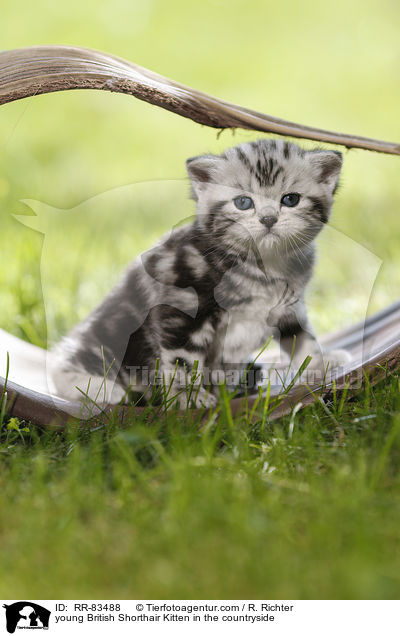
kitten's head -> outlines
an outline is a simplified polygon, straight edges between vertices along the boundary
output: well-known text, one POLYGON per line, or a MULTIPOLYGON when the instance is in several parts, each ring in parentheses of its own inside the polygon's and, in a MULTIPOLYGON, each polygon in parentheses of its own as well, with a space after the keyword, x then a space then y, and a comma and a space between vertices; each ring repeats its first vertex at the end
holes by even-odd
POLYGON ((243 241, 253 240, 259 246, 276 250, 280 248, 285 250, 300 249, 313 240, 328 220, 342 165, 342 155, 335 151, 319 150, 305 151, 297 145, 280 140, 262 140, 255 142, 245 143, 229 149, 221 155, 204 155, 188 159, 186 164, 192 187, 192 194, 196 201, 200 223, 212 234, 227 240, 233 245, 243 241))

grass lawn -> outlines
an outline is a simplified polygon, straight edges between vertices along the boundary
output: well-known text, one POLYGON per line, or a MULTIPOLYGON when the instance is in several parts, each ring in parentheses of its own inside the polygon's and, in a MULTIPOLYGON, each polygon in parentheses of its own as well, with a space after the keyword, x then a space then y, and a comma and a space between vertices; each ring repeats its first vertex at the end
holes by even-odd
POLYGON ((272 424, 260 414, 250 425, 246 417, 232 419, 223 405, 218 420, 212 415, 202 421, 189 414, 181 418, 172 412, 155 421, 151 412, 132 420, 124 431, 110 424, 94 432, 39 433, 31 426, 29 432, 2 431, 0 451, 1 463, 1 597, 43 598, 398 598, 400 590, 400 401, 398 377, 392 377, 375 389, 369 388, 343 404, 317 405, 297 414, 291 426, 289 417, 272 424))
MULTIPOLYGON (((121 430, 112 422, 96 431, 41 432, 26 422, 0 422, 0 596, 8 598, 399 598, 400 588, 400 378, 395 374, 378 385, 347 396, 345 402, 320 404, 273 423, 261 406, 254 418, 233 418, 223 403, 218 418, 212 413, 200 421, 191 412, 179 417, 174 411, 156 420, 150 410, 121 430)), ((125 265, 171 227, 193 214, 184 171, 185 158, 258 137, 244 130, 220 134, 126 96, 83 91, 40 96, 0 108, 0 307, 0 327, 43 347, 52 344, 95 305, 118 278, 125 265), (29 215, 20 223, 11 214, 29 215)), ((188 3, 178 0, 76 2, 49 12, 46 0, 19 5, 6 0, 2 9, 2 48, 56 43, 81 45, 109 51, 224 99, 301 123, 392 140, 400 139, 398 76, 400 45, 397 30, 400 6, 376 0, 268 3, 260 0, 223 2, 188 3)), ((331 223, 321 239, 319 263, 309 293, 310 314, 318 332, 343 326, 397 299, 400 285, 400 198, 398 158, 359 151, 344 151, 343 177, 331 223)))

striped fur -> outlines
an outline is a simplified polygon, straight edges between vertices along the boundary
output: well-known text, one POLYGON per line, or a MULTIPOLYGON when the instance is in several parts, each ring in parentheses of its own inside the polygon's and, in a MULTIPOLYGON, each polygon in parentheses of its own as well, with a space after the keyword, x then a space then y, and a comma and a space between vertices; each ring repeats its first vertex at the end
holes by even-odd
MULTIPOLYGON (((307 319, 304 298, 305 288, 312 274, 314 258, 314 240, 328 219, 342 163, 340 153, 323 150, 306 151, 294 144, 283 141, 261 140, 230 148, 221 155, 204 155, 187 160, 187 168, 197 206, 197 219, 191 224, 177 229, 130 265, 119 283, 95 310, 55 347, 52 377, 56 392, 70 400, 81 396, 75 386, 87 391, 92 399, 118 402, 132 382, 132 369, 140 367, 154 368, 156 359, 160 359, 160 373, 171 371, 178 365, 190 371, 197 360, 200 370, 219 368, 244 362, 273 335, 281 340, 282 349, 290 351, 296 335, 298 361, 306 352, 319 359, 320 352, 307 319), (235 198, 251 197, 254 207, 242 211, 234 204, 235 198), (282 197, 291 193, 301 195, 295 208, 282 205, 282 197), (275 217, 276 221, 270 230, 265 224, 265 217, 275 217), (102 382, 105 369, 109 369, 106 388, 102 382)), ((199 386, 198 403, 206 404, 214 401, 203 386, 199 386)), ((135 388, 146 392, 147 385, 137 381, 135 388)), ((175 382, 172 391, 180 392, 175 382)))

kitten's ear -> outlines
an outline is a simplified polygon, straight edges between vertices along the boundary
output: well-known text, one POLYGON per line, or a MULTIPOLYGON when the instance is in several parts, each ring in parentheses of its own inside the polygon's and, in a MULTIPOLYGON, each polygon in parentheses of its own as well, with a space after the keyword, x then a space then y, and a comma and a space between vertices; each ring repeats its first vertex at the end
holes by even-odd
POLYGON ((187 159, 186 163, 186 167, 192 186, 192 194, 194 199, 197 200, 201 191, 211 182, 217 183, 217 169, 221 158, 216 155, 210 155, 202 155, 187 159))
POLYGON ((319 183, 323 183, 328 185, 333 193, 334 193, 337 187, 343 161, 343 158, 341 153, 337 151, 314 150, 307 153, 310 160, 313 166, 316 177, 319 183))

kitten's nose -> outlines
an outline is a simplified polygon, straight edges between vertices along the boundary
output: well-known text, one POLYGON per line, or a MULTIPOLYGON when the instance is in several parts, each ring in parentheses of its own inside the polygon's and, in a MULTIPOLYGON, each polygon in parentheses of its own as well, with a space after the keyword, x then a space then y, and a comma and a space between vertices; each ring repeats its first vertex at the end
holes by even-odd
POLYGON ((278 220, 276 216, 270 215, 261 217, 260 222, 263 224, 268 228, 270 229, 277 221, 278 220))

